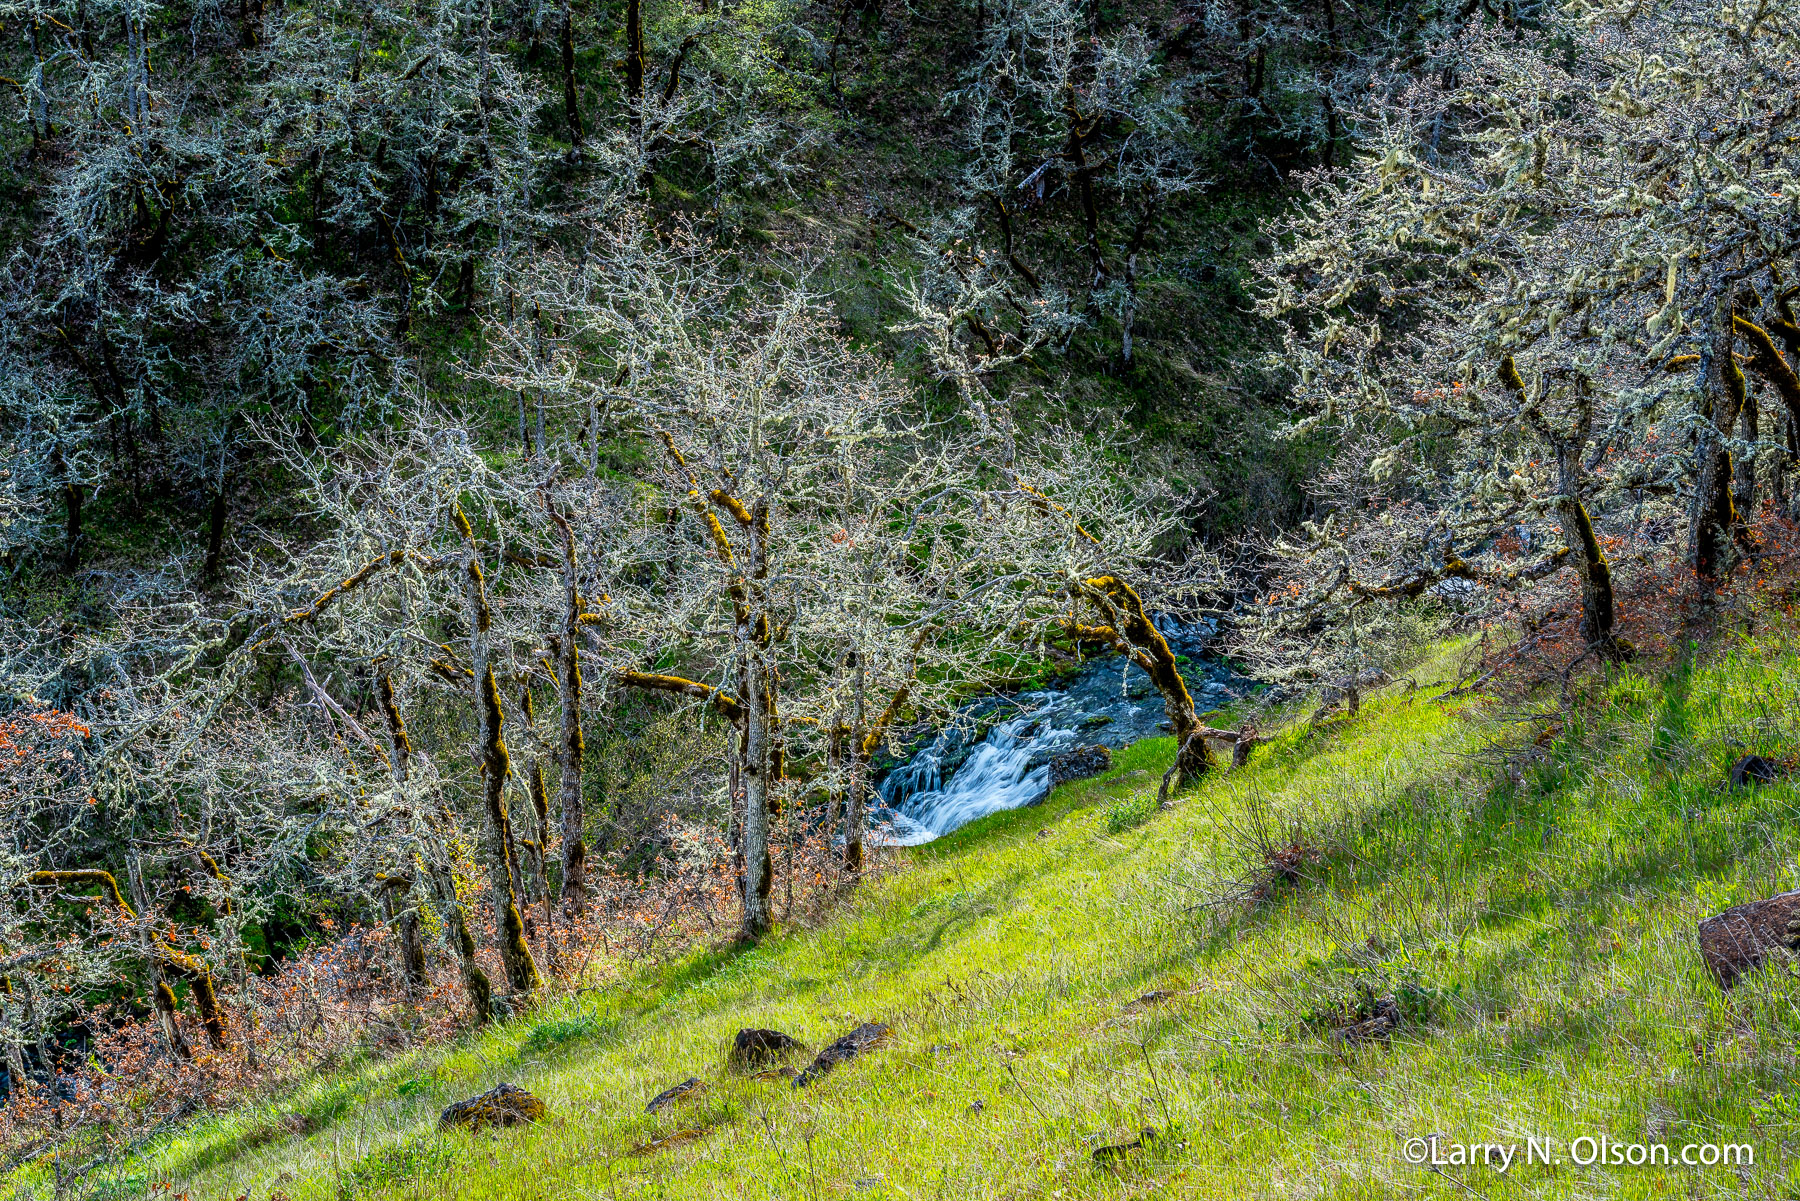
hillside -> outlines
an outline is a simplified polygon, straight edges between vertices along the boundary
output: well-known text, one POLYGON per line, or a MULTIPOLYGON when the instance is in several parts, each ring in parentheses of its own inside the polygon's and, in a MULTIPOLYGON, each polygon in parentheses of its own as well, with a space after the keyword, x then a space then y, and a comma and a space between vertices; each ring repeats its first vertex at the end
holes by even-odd
MULTIPOLYGON (((1796 1119, 1796 982, 1780 967, 1749 977, 1727 996, 1706 976, 1694 944, 1698 919, 1794 884, 1794 782, 1732 792, 1727 768, 1745 749, 1790 755, 1800 734, 1800 645, 1771 634, 1727 643, 1662 677, 1618 671, 1578 722, 1543 732, 1515 787, 1497 746, 1532 746, 1533 727, 1504 721, 1492 702, 1391 689, 1352 719, 1284 730, 1243 771, 1214 777, 1167 812, 1153 807, 1170 740, 1137 743, 1105 777, 1060 787, 1043 806, 996 815, 903 857, 821 929, 783 931, 748 952, 709 952, 612 980, 454 1046, 324 1077, 297 1097, 193 1126, 109 1183, 116 1198, 168 1189, 197 1198, 1028 1197, 1037 1196, 1790 1196, 1796 1119), (893 1023, 894 1038, 807 1088, 727 1073, 726 1050, 740 1027, 774 1027, 818 1048, 868 1019, 893 1023), (1754 1167, 1574 1166, 1571 1140, 1602 1135, 1625 1144, 1751 1143, 1754 1167), (541 1127, 475 1135, 435 1130, 440 1108, 504 1080, 525 1086, 549 1104, 541 1127), (1427 1168, 1404 1162, 1407 1139, 1437 1133, 1456 1143, 1550 1141, 1562 1164, 1427 1168), (1363 1040, 1338 1034, 1387 998, 1397 1002, 1398 1026, 1363 1040), (692 1075, 707 1087, 653 1117, 645 1102, 692 1075), (1095 1149, 1128 1143, 1152 1127, 1155 1141, 1096 1164, 1095 1149), (1266 848, 1297 878, 1276 880, 1266 848)), ((1412 672, 1424 684, 1449 676, 1453 646, 1412 672)))

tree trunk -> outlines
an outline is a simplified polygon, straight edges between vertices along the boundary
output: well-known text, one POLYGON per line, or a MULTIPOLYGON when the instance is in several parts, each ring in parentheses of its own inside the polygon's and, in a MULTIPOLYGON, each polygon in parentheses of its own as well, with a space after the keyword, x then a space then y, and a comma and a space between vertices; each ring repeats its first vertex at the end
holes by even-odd
POLYGON ((562 627, 553 646, 558 690, 560 726, 557 753, 559 769, 558 803, 561 826, 561 901, 566 914, 581 914, 585 906, 585 817, 582 787, 584 748, 580 708, 582 687, 579 648, 579 628, 583 605, 577 586, 574 534, 566 519, 549 507, 546 499, 546 508, 561 537, 564 603, 562 627))
MULTIPOLYGON (((429 814, 422 823, 432 836, 424 856, 432 885, 444 918, 444 938, 457 957, 471 1008, 479 1024, 486 1024, 492 1017, 490 981, 475 959, 476 947, 468 928, 464 909, 456 892, 445 843, 435 829, 439 814, 429 814)), ((382 712, 388 741, 390 770, 397 786, 404 788, 409 778, 412 749, 397 703, 390 676, 384 672, 377 679, 377 702, 382 712)))
MULTIPOLYGON (((1800 376, 1787 361, 1800 350, 1800 327, 1796 327, 1785 313, 1777 312, 1769 327, 1779 332, 1788 348, 1785 355, 1777 346, 1767 330, 1741 317, 1734 319, 1734 328, 1750 344, 1752 352, 1748 365, 1772 388, 1782 403, 1788 453, 1777 464, 1771 482, 1778 505, 1786 500, 1787 474, 1800 458, 1800 376)), ((1753 400, 1746 405, 1746 413, 1754 411, 1755 405, 1753 400)), ((1754 419, 1750 427, 1754 434, 1754 419)))
POLYGON ((212 499, 209 516, 207 549, 203 569, 203 579, 210 582, 217 576, 227 518, 227 496, 222 478, 212 499))
POLYGON ((440 834, 431 850, 429 861, 432 882, 444 920, 444 936, 457 958, 472 1011, 478 1024, 487 1024, 493 1017, 491 981, 476 959, 477 947, 469 928, 466 909, 457 893, 445 840, 440 834))
POLYGON ((382 891, 388 920, 395 933, 402 977, 409 999, 416 1000, 429 986, 418 910, 411 900, 412 878, 404 876, 389 876, 382 881, 382 891))
POLYGON ((743 877, 743 908, 741 936, 748 941, 759 938, 771 929, 770 899, 772 880, 769 841, 769 748, 768 714, 760 701, 761 679, 766 669, 757 650, 747 647, 746 680, 751 696, 760 698, 746 704, 743 764, 745 807, 742 833, 743 877))
POLYGON ((579 148, 583 145, 585 135, 585 129, 580 112, 580 101, 576 71, 571 0, 564 0, 562 7, 562 23, 560 33, 560 46, 564 96, 565 117, 569 127, 572 146, 579 148))
MULTIPOLYGON (((1757 457, 1752 453, 1736 461, 1733 482, 1733 503, 1742 521, 1753 520, 1756 504, 1757 476, 1757 457)), ((1754 446, 1759 439, 1760 416, 1758 398, 1747 390, 1745 401, 1739 413, 1738 432, 1739 440, 1754 446)))
POLYGON ((852 877, 860 874, 864 861, 864 841, 867 823, 866 800, 869 761, 872 750, 868 743, 867 730, 866 691, 867 669, 859 652, 853 659, 852 713, 851 720, 853 750, 848 783, 843 867, 852 877))
POLYGON ((1582 616, 1581 629, 1585 644, 1611 663, 1628 659, 1632 649, 1629 643, 1614 633, 1615 607, 1613 584, 1609 565, 1595 535, 1590 516, 1580 497, 1581 465, 1580 458, 1586 439, 1562 439, 1555 448, 1559 479, 1556 506, 1560 526, 1582 589, 1582 616))
POLYGON ((1199 735, 1200 726, 1192 700, 1168 644, 1144 610, 1140 596, 1130 586, 1112 575, 1085 580, 1086 599, 1098 602, 1115 632, 1133 649, 1132 659, 1147 672, 1164 699, 1165 710, 1177 741, 1177 776, 1173 786, 1178 788, 1198 779, 1212 766, 1212 756, 1204 738, 1199 735))
POLYGON ((509 753, 503 738, 503 709, 487 646, 491 617, 472 529, 459 508, 454 512, 467 548, 465 562, 465 608, 469 625, 471 663, 477 722, 475 757, 480 769, 484 822, 484 848, 495 931, 509 984, 514 994, 529 994, 539 987, 542 982, 528 943, 513 887, 512 831, 505 802, 505 786, 510 767, 509 753))
POLYGON ((1085 146, 1093 128, 1093 119, 1083 116, 1071 98, 1064 106, 1069 123, 1065 154, 1071 165, 1071 175, 1075 182, 1080 203, 1092 272, 1089 288, 1094 291, 1102 287, 1107 276, 1100 241, 1098 210, 1093 179, 1093 170, 1086 157, 1085 146))
MULTIPOLYGON (((828 843, 835 838, 846 811, 848 798, 848 753, 850 730, 845 713, 840 709, 834 715, 826 746, 826 777, 829 782, 823 831, 828 843)), ((849 833, 846 829, 846 847, 849 833)))
POLYGON ((1698 479, 1690 511, 1687 558, 1697 575, 1704 580, 1717 581, 1735 561, 1732 544, 1739 523, 1732 497, 1732 463, 1727 441, 1747 397, 1744 377, 1735 360, 1735 340, 1730 298, 1720 300, 1715 313, 1713 338, 1701 358, 1703 419, 1697 452, 1698 479))
POLYGON ((744 778, 745 810, 742 838, 744 866, 742 936, 747 940, 761 937, 771 929, 772 864, 770 854, 771 795, 776 765, 775 731, 770 727, 777 719, 773 704, 768 653, 768 616, 762 609, 767 572, 767 501, 758 499, 753 513, 749 579, 746 591, 751 603, 743 607, 737 624, 745 678, 744 717, 744 778))
POLYGON ((629 128, 634 138, 641 132, 644 94, 644 42, 641 0, 627 0, 626 23, 626 86, 629 128))
POLYGON ((150 912, 137 853, 131 852, 128 859, 128 882, 137 910, 140 946, 146 967, 148 985, 154 1007, 171 1054, 180 1060, 191 1060, 194 1054, 179 1027, 175 995, 162 973, 162 958, 154 944, 154 936, 149 927, 150 912))
MULTIPOLYGON (((526 776, 530 805, 531 839, 524 841, 528 851, 526 866, 528 896, 532 901, 548 896, 548 887, 545 862, 548 851, 549 828, 548 795, 541 761, 535 750, 529 762, 526 776)), ((535 726, 533 701, 529 684, 521 686, 520 703, 521 711, 528 726, 535 726)))
POLYGON ((477 758, 480 763, 487 870, 496 937, 510 988, 516 994, 530 994, 542 983, 525 934, 524 923, 516 901, 512 877, 516 867, 512 851, 513 836, 505 799, 505 785, 510 759, 502 736, 503 714, 497 685, 491 668, 484 663, 477 674, 476 701, 478 712, 477 758))

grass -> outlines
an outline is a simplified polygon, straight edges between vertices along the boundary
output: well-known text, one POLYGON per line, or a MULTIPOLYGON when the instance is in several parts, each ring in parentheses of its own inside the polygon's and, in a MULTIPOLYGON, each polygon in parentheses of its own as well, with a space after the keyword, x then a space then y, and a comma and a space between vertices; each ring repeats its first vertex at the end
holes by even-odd
POLYGON ((278 1105, 214 1118, 172 1137, 109 1186, 130 1197, 164 1181, 196 1198, 478 1198, 1537 1197, 1796 1196, 1800 1120, 1800 986, 1785 965, 1749 977, 1727 996, 1704 975, 1693 934, 1700 917, 1795 884, 1795 783, 1733 793, 1723 781, 1739 753, 1791 754, 1800 738, 1800 647, 1768 641, 1728 645, 1663 679, 1618 673, 1586 716, 1551 734, 1517 786, 1494 767, 1503 726, 1483 703, 1384 695, 1350 721, 1280 733, 1245 770, 1214 778, 1167 811, 1153 807, 1170 740, 1130 747, 1107 776, 1062 787, 1041 807, 996 815, 911 854, 822 929, 782 932, 752 950, 712 950, 651 968, 449 1047, 341 1071, 278 1105), (895 1039, 806 1089, 726 1073, 726 1047, 739 1027, 774 1026, 817 1048, 870 1018, 895 1023, 895 1039), (1577 1166, 1571 1141, 1600 1135, 1629 1144, 1750 1143, 1754 1167, 1577 1166), (493 1134, 438 1133, 438 1108, 507 1079, 549 1103, 543 1126, 493 1134), (1562 1163, 1426 1167, 1405 1162, 1407 1140, 1436 1133, 1451 1143, 1548 1143, 1562 1163), (1352 1044, 1334 1033, 1392 997, 1403 1019, 1391 1037, 1352 1044), (708 1087, 653 1117, 644 1102, 692 1074, 708 1087), (1271 847, 1303 846, 1298 871, 1271 872, 1271 847), (1148 1127, 1158 1138, 1096 1161, 1095 1150, 1130 1145, 1148 1127))

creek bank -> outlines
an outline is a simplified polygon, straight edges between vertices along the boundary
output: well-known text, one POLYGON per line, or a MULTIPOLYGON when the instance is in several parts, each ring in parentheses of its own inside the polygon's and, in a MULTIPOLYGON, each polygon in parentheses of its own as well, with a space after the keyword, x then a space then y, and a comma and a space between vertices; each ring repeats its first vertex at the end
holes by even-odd
MULTIPOLYGON (((1049 687, 1012 695, 987 696, 965 704, 941 730, 921 732, 908 746, 908 757, 877 777, 870 821, 870 841, 879 845, 920 845, 988 814, 1035 803, 1052 787, 1052 760, 1081 747, 1098 746, 1117 751, 1143 739, 1170 733, 1161 696, 1147 672, 1119 654, 1093 659, 1049 687)), ((1174 652, 1185 659, 1180 668, 1200 714, 1215 710, 1249 693, 1257 684, 1204 652, 1217 629, 1209 622, 1184 625, 1160 614, 1153 618, 1174 652)))

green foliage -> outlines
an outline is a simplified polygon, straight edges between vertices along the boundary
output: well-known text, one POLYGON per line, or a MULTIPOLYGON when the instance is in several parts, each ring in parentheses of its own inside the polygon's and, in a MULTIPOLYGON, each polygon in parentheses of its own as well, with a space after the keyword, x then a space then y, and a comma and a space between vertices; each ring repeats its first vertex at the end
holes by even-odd
POLYGON ((1157 807, 1154 794, 1136 793, 1114 800, 1108 807, 1106 813, 1106 829, 1108 833, 1116 834, 1143 824, 1156 812, 1157 807))
POLYGON ((604 1039, 614 1036, 620 1027, 617 1021, 604 1019, 592 1013, 582 1013, 571 1016, 547 1019, 532 1026, 520 1045, 521 1054, 536 1053, 566 1049, 574 1044, 604 1039))

